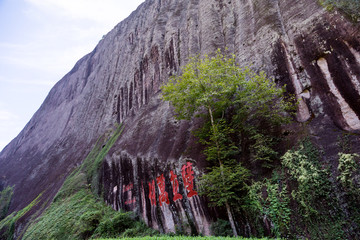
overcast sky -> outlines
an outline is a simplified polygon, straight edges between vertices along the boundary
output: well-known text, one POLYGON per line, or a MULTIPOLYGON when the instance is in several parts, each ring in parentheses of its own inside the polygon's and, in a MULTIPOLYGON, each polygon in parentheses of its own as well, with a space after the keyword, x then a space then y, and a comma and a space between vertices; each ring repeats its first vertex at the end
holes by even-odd
POLYGON ((0 0, 0 151, 20 132, 45 99, 52 86, 71 70, 77 60, 93 50, 103 35, 107 34, 115 25, 125 18, 145 0, 0 0))

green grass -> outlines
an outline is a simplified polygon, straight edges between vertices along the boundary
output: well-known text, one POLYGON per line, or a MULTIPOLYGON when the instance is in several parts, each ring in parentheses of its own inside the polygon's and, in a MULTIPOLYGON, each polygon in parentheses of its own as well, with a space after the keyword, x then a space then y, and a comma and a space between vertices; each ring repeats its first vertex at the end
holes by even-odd
POLYGON ((89 189, 84 188, 72 195, 62 199, 59 199, 51 205, 49 209, 35 222, 30 225, 23 238, 24 240, 29 239, 86 239, 96 237, 103 237, 132 236, 133 232, 138 232, 139 235, 154 235, 156 232, 150 229, 142 222, 136 221, 132 213, 119 212, 115 211, 99 199, 93 196, 95 195, 89 189))
POLYGON ((0 239, 7 239, 9 240, 13 239, 13 235, 15 230, 15 226, 16 222, 28 212, 36 205, 39 203, 42 195, 42 193, 41 193, 27 206, 21 210, 17 212, 15 212, 9 215, 0 222, 0 229, 3 233, 4 234, 0 235, 0 239))
MULTIPOLYGON (((125 239, 138 240, 185 240, 189 239, 196 240, 225 240, 230 239, 249 240, 271 240, 268 238, 248 238, 236 237, 238 238, 232 237, 195 237, 177 236, 172 237, 170 236, 156 236, 152 237, 141 237, 131 238, 127 238, 125 239)), ((96 239, 99 240, 117 240, 122 238, 114 238, 112 239, 96 239)))
POLYGON ((8 210, 11 200, 13 193, 13 188, 9 186, 7 187, 1 191, 0 192, 0 221, 6 217, 8 212, 8 210))
POLYGON ((156 231, 147 227, 144 222, 139 221, 131 212, 119 212, 114 210, 103 202, 99 194, 101 190, 96 182, 97 181, 102 161, 122 132, 122 128, 120 124, 111 136, 104 136, 99 139, 92 150, 83 162, 83 164, 73 171, 67 178, 62 187, 54 199, 54 201, 44 214, 30 224, 22 239, 45 239, 58 239, 62 240, 69 239, 92 239, 98 237, 127 237, 155 235, 156 231))

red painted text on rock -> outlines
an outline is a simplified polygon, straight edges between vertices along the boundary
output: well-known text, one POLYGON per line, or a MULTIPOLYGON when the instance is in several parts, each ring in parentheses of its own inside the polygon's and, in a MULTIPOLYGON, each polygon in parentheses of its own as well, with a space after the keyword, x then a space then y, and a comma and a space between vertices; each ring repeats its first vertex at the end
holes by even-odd
POLYGON ((175 201, 183 199, 182 195, 178 192, 179 190, 179 183, 177 179, 177 175, 172 171, 170 171, 171 177, 171 182, 173 190, 173 199, 174 203, 175 201))
POLYGON ((149 198, 151 202, 152 207, 153 206, 156 206, 156 199, 155 186, 155 182, 153 179, 152 182, 148 183, 149 187, 149 198))
POLYGON ((156 178, 158 187, 159 189, 159 203, 161 207, 162 205, 162 203, 165 202, 166 204, 170 204, 169 197, 168 199, 168 194, 165 190, 165 178, 163 173, 162 175, 156 178))
POLYGON ((198 194, 197 193, 193 188, 194 188, 194 181, 193 183, 194 177, 194 172, 192 169, 192 163, 188 162, 187 163, 187 164, 182 166, 182 176, 184 183, 185 188, 187 191, 187 197, 189 198, 198 194))

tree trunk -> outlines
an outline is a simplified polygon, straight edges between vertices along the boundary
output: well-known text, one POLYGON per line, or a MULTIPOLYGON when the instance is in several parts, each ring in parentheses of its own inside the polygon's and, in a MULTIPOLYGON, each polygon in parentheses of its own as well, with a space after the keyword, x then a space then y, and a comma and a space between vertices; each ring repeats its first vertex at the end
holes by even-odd
MULTIPOLYGON (((227 201, 226 200, 225 204, 228 216, 229 221, 233 232, 233 234, 236 238, 238 235, 236 229, 235 223, 233 217, 230 206, 229 205, 227 201)), ((208 107, 211 123, 213 131, 213 134, 217 135, 217 130, 215 127, 215 125, 211 108, 209 107, 208 107)), ((216 138, 216 144, 218 151, 217 156, 218 154, 219 167, 220 165, 221 172, 221 176, 223 176, 223 169, 222 171, 223 166, 222 162, 220 158, 219 150, 220 148, 218 142, 216 138)))
POLYGON ((231 211, 229 204, 226 202, 225 204, 229 220, 234 236, 234 237, 238 237, 238 236, 235 224, 231 211))

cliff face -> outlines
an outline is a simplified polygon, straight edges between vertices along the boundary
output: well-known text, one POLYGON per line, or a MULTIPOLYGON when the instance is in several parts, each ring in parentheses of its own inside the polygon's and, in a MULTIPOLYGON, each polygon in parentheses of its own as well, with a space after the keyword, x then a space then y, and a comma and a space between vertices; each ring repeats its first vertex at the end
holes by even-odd
POLYGON ((331 150, 335 145, 336 132, 343 130, 355 132, 360 130, 360 33, 359 24, 353 24, 336 12, 328 13, 313 0, 147 0, 134 12, 105 36, 91 53, 82 58, 68 74, 55 85, 40 108, 22 131, 0 154, 0 185, 16 186, 9 212, 24 208, 42 192, 42 203, 52 199, 71 170, 82 162, 99 137, 117 123, 124 122, 124 132, 104 161, 102 182, 105 190, 105 200, 116 209, 135 210, 150 226, 169 232, 187 222, 190 230, 209 234, 209 225, 218 214, 207 208, 205 200, 192 192, 196 190, 196 179, 206 165, 191 131, 197 122, 174 121, 170 105, 160 100, 159 88, 172 74, 176 74, 191 55, 211 53, 220 48, 230 53, 235 53, 241 65, 264 70, 280 84, 287 84, 288 91, 295 94, 300 100, 297 116, 298 122, 307 122, 311 134, 316 137, 321 145, 329 149, 328 161, 335 161, 335 152, 331 150), (324 139, 324 134, 329 134, 329 138, 324 139))

